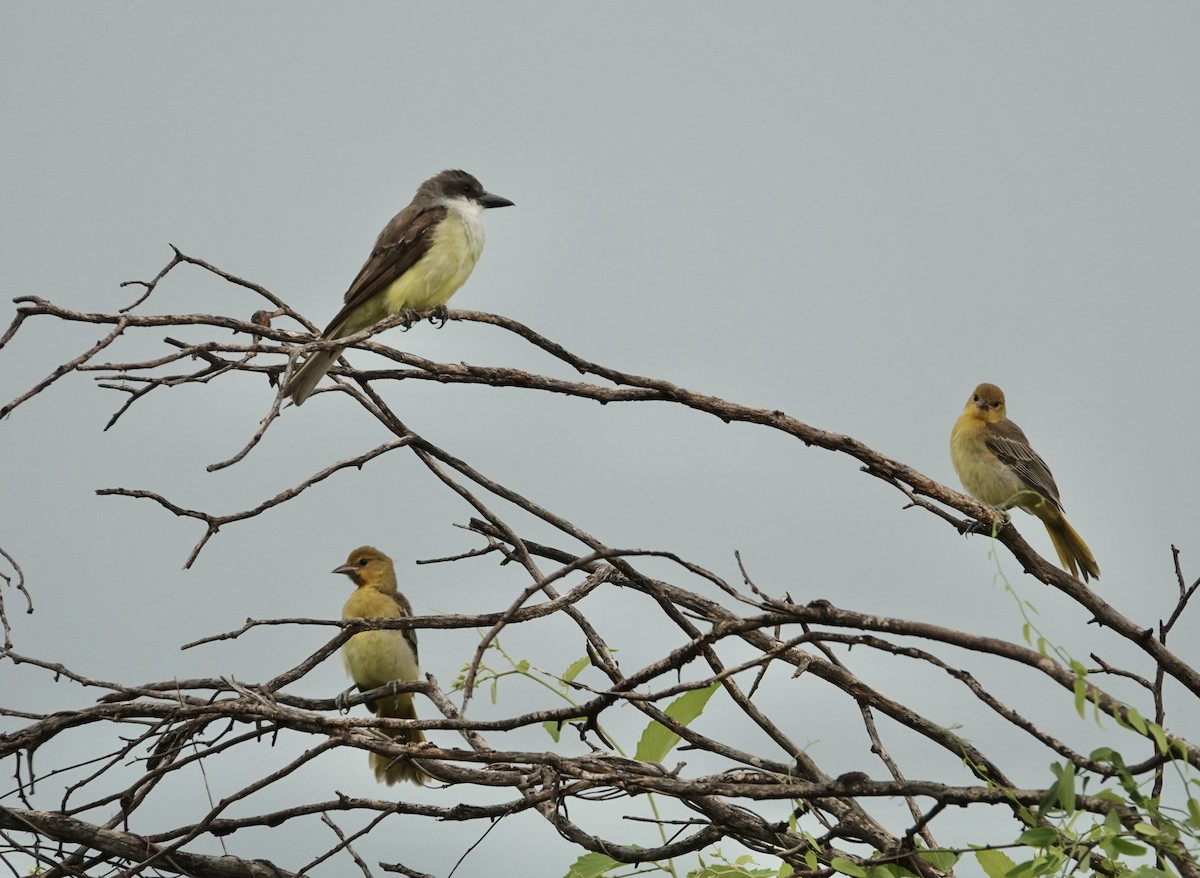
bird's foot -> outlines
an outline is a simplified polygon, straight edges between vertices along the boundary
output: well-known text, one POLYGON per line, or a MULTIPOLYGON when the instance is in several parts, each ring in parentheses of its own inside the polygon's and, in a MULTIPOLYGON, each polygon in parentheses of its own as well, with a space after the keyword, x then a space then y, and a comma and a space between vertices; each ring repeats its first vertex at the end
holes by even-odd
POLYGON ((334 699, 336 707, 341 714, 347 714, 350 710, 349 698, 356 690, 353 686, 338 694, 334 699))
POLYGON ((1012 520, 1010 513, 1001 507, 993 509, 995 516, 994 524, 974 519, 965 520, 959 523, 958 528, 959 532, 966 536, 975 533, 997 533, 1012 520))
POLYGON ((405 308, 400 313, 404 321, 402 331, 408 331, 415 323, 419 321, 421 312, 413 309, 405 308))
POLYGON ((429 321, 439 328, 444 327, 448 321, 448 308, 444 305, 435 307, 429 321))
POLYGON ((960 533, 965 536, 983 532, 989 529, 983 522, 973 519, 964 519, 958 523, 957 528, 960 533))

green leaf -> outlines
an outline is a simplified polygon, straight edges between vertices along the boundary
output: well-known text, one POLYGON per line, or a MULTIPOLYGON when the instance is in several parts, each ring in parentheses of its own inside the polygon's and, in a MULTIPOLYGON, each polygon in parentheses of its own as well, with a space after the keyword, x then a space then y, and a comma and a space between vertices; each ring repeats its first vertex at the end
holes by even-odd
POLYGON ((1146 854, 1147 848, 1124 837, 1116 836, 1110 839, 1112 847, 1117 853, 1129 856, 1140 856, 1146 854))
MULTIPOLYGON (((652 762, 661 762, 672 749, 679 743, 680 737, 657 721, 652 721, 643 732, 635 754, 637 760, 652 762)), ((686 692, 668 706, 664 713, 685 727, 701 714, 707 702, 720 687, 720 683, 714 683, 707 687, 686 692)))
POLYGON ((1074 697, 1075 709, 1081 718, 1085 718, 1085 712, 1087 700, 1087 688, 1086 681, 1081 677, 1076 677, 1073 682, 1074 697))
POLYGON ((840 873, 852 876, 852 878, 867 878, 867 871, 862 867, 844 858, 836 857, 831 860, 830 865, 833 869, 840 873))
POLYGON ((950 870, 959 859, 959 855, 950 851, 934 850, 921 850, 917 852, 920 858, 930 863, 939 870, 945 872, 950 870))
POLYGON ((1189 815, 1187 823, 1194 829, 1200 829, 1200 802, 1193 798, 1189 797, 1187 803, 1189 815))
POLYGON ((1127 718, 1129 723, 1139 734, 1144 735, 1148 732, 1145 720, 1138 711, 1131 706, 1126 708, 1127 718))
POLYGON ((589 657, 585 655, 571 664, 562 674, 562 678, 564 682, 572 682, 581 673, 583 669, 589 666, 591 662, 589 657))
POLYGON ((516 664, 516 670, 520 673, 527 673, 530 668, 530 661, 523 659, 516 664))
POLYGON ((762 868, 756 869, 748 869, 739 864, 723 863, 707 864, 702 868, 689 873, 689 878, 775 878, 776 874, 775 870, 762 868))
POLYGON ((1035 861, 1031 860, 1014 866, 1008 875, 1008 878, 1021 878, 1034 872, 1035 861))
POLYGON ((1008 872, 1015 868, 1015 864, 1010 857, 1001 851, 993 850, 979 850, 974 853, 980 866, 989 878, 1005 878, 1008 872))
POLYGON ((1107 813, 1103 824, 1106 833, 1110 835, 1120 835, 1124 830, 1116 810, 1112 810, 1107 813))
POLYGON ((1169 745, 1163 729, 1156 723, 1147 723, 1148 729, 1158 746, 1158 750, 1161 755, 1168 755, 1169 751, 1169 745))
POLYGON ((1074 763, 1068 760, 1063 766, 1056 783, 1056 797, 1059 804, 1068 815, 1075 814, 1075 768, 1074 763))
POLYGON ((589 853, 582 856, 574 862, 564 878, 596 878, 623 864, 618 861, 600 853, 589 853))
POLYGON ((1054 844, 1058 838, 1057 832, 1052 827, 1036 827, 1025 831, 1017 839, 1018 843, 1034 847, 1042 848, 1054 844))

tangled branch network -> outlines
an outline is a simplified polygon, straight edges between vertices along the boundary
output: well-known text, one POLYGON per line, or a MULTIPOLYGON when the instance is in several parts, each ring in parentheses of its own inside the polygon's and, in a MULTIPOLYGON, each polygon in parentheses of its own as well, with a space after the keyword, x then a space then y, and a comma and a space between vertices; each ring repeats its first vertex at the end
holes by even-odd
MULTIPOLYGON (((1187 789, 1200 749, 1169 726, 1168 694, 1193 707, 1200 696, 1200 670, 1167 643, 1200 583, 1187 581, 1176 551, 1175 603, 1155 627, 1137 622, 1035 552, 1006 517, 845 435, 813 427, 781 411, 747 406, 587 361, 521 323, 494 314, 451 310, 445 319, 485 324, 520 338, 578 379, 505 367, 435 362, 381 343, 375 336, 408 320, 399 316, 335 344, 383 357, 389 368, 359 371, 340 359, 320 393, 343 394, 391 438, 326 466, 244 510, 220 514, 186 507, 155 491, 112 486, 97 493, 145 500, 200 526, 189 568, 219 530, 269 514, 325 480, 347 478, 381 458, 405 454, 465 506, 470 547, 438 564, 496 563, 520 570, 525 584, 512 600, 488 612, 371 620, 261 619, 186 646, 251 638, 271 627, 330 629, 325 645, 261 683, 219 677, 134 683, 96 679, 15 647, 13 594, 34 610, 30 587, 14 553, 0 549, 2 659, 15 670, 66 679, 95 697, 88 705, 45 713, 23 709, 18 692, 4 687, 0 754, 12 777, 0 800, 0 849, 44 875, 302 875, 330 861, 373 874, 358 850, 398 818, 491 828, 500 819, 530 811, 578 850, 596 875, 628 863, 677 872, 676 859, 734 844, 761 865, 807 875, 950 875, 966 850, 982 853, 1054 851, 1069 866, 1114 875, 1127 872, 1126 856, 1140 856, 1166 874, 1194 875, 1200 811, 1187 789), (658 403, 785 434, 808 447, 847 457, 903 495, 903 507, 932 515, 955 535, 983 527, 1014 557, 1025 574, 1078 604, 1100 633, 1132 649, 1143 667, 1127 668, 1093 653, 1086 667, 1042 640, 1024 645, 925 622, 794 601, 784 590, 761 587, 740 563, 735 582, 671 552, 615 547, 411 430, 386 403, 382 390, 398 380, 485 385, 609 403, 658 403), (357 632, 384 629, 478 629, 480 643, 448 688, 432 676, 351 696, 350 707, 405 690, 418 694, 420 720, 343 715, 336 699, 300 697, 303 680, 357 632), (418 798, 400 790, 369 799, 290 783, 346 749, 415 759, 436 783, 418 798), (1071 746, 1072 725, 1051 729, 1032 719, 1037 705, 985 684, 976 666, 1039 683, 1103 722, 1137 758, 1071 746), (1009 747, 979 745, 952 730, 955 702, 983 705, 1009 739, 1019 739, 1058 767, 1042 786, 1021 787, 1009 747), (504 638, 550 624, 569 626, 585 654, 552 672, 507 655, 504 638), (941 709, 920 709, 853 668, 849 648, 909 666, 908 679, 945 681, 941 709), (822 765, 806 751, 807 741, 847 734, 824 725, 822 705, 830 696, 856 716, 867 751, 852 771, 822 765), (476 692, 511 675, 537 682, 538 705, 482 717, 476 692), (263 830, 313 824, 329 841, 305 860, 271 847, 263 830), (164 806, 199 770, 217 788, 200 814, 164 806), (611 595, 626 603, 638 629, 600 626, 590 608, 611 595), (68 736, 86 739, 87 756, 46 767, 33 756, 68 736), (986 842, 953 814, 963 810, 995 823, 1008 843, 986 842), (942 767, 934 778, 917 778, 904 764, 918 749, 942 767), (634 753, 614 731, 631 712, 645 729, 634 753), (400 743, 382 732, 417 726, 431 739, 421 744, 400 743), (1138 698, 1116 698, 1098 680, 1130 681, 1138 698), (651 660, 628 662, 635 640, 659 649, 651 660), (287 788, 291 804, 266 807, 268 791, 287 788), (710 724, 704 707, 719 700, 726 717, 710 724), (258 772, 247 779, 243 753, 251 751, 258 772), (672 576, 645 573, 649 558, 672 576), (1141 845, 1137 855, 1112 840, 1141 845)), ((104 428, 112 428, 135 405, 176 388, 254 375, 275 393, 261 422, 235 454, 208 467, 220 470, 243 462, 282 415, 282 387, 303 356, 334 344, 315 340, 316 327, 269 290, 177 251, 131 305, 111 313, 72 310, 42 298, 23 296, 0 348, 44 322, 100 325, 105 335, 0 408, 0 418, 19 416, 27 402, 84 372, 124 397, 104 428), (254 299, 247 316, 142 313, 160 285, 187 268, 208 272, 254 299), (235 341, 165 339, 166 351, 149 359, 101 361, 139 333, 184 327, 234 333, 235 341)), ((384 870, 419 876, 408 846, 395 846, 384 870)))

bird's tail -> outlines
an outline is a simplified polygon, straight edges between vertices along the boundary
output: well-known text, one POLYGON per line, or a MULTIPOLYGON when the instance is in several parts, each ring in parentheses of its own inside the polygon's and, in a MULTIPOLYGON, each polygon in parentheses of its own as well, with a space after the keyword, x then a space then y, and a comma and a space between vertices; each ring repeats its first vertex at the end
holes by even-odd
POLYGON ((1100 575, 1099 568, 1089 547, 1057 508, 1045 503, 1035 512, 1043 522, 1064 568, 1086 583, 1090 577, 1098 579, 1100 575))
POLYGON ((335 349, 317 351, 310 355, 300 368, 291 376, 285 389, 285 393, 293 399, 295 405, 299 406, 309 397, 321 379, 334 364, 344 348, 333 348, 335 349))
MULTIPOLYGON (((390 757, 375 753, 370 753, 370 764, 378 780, 391 786, 399 782, 411 782, 422 786, 430 776, 412 760, 404 757, 390 757)), ((412 693, 401 693, 396 695, 379 699, 376 703, 376 716, 403 719, 417 719, 412 693)), ((425 742, 425 736, 419 728, 410 730, 383 730, 388 736, 401 743, 415 744, 425 742)))

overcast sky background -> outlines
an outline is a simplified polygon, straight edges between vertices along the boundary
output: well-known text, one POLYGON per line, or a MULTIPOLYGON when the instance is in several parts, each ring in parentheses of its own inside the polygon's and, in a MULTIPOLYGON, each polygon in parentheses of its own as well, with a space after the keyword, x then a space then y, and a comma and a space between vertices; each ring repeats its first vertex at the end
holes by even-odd
MULTIPOLYGON (((152 277, 170 257, 168 243, 268 288, 324 326, 383 225, 435 171, 462 166, 517 206, 485 215, 488 242, 479 268, 451 305, 517 318, 585 358, 747 404, 775 407, 817 427, 844 432, 957 488, 946 447, 950 428, 975 384, 990 380, 1007 391, 1010 413, 1054 470, 1068 514, 1103 568, 1098 592, 1147 627, 1173 607, 1172 542, 1193 579, 1200 572, 1195 449, 1200 213, 1200 6, 1182 3, 651 4, 618 8, 559 5, 5 4, 0 7, 1 295, 39 295, 71 308, 112 311, 135 298, 119 282, 152 277)), ((279 510, 220 532, 189 572, 179 569, 202 530, 147 502, 93 495, 109 485, 155 490, 186 507, 226 513, 250 507, 330 463, 379 445, 387 436, 334 393, 289 411, 243 464, 209 475, 203 467, 240 449, 270 405, 273 390, 250 377, 152 394, 106 434, 100 430, 123 398, 76 374, 0 423, 0 545, 22 564, 37 610, 28 618, 5 591, 17 649, 97 677, 137 682, 200 674, 261 681, 324 643, 327 631, 272 631, 183 653, 178 645, 256 616, 337 616, 348 584, 326 573, 363 542, 390 552, 417 613, 493 611, 507 606, 524 583, 489 560, 416 568, 411 562, 466 551, 479 543, 453 526, 471 513, 404 452, 339 475, 279 510)), ((1022 616, 995 576, 986 538, 964 539, 852 463, 785 437, 662 405, 605 406, 521 391, 406 382, 378 386, 413 430, 614 546, 670 549, 736 582, 735 549, 764 590, 1019 640, 1022 616)), ((820 682, 780 672, 763 694, 796 703, 793 734, 826 769, 883 775, 853 713, 820 682)), ((461 323, 378 339, 436 360, 568 372, 499 329, 461 323)), ((986 748, 1012 736, 958 690, 912 686, 911 669, 854 652, 849 667, 986 748)), ((38 319, 0 353, 0 404, 9 401, 104 333, 38 319)), ((480 830, 394 817, 363 854, 443 876, 480 830)), ((500 825, 457 874, 490 875, 498 858, 520 857, 532 874, 561 874, 576 854, 538 817, 500 825)), ((1001 561, 1050 638, 1077 655, 1129 656, 1074 606, 1033 582, 1004 554, 1001 561)), ((245 317, 262 301, 186 268, 160 287, 141 313, 206 312, 245 317)), ((625 669, 678 645, 631 595, 600 597, 591 611, 602 624, 623 623, 625 669)), ((342 750, 311 768, 296 796, 380 795, 360 753, 342 750)), ((2 665, 0 685, 23 709, 50 710, 95 698, 41 672, 2 665)), ((296 868, 333 838, 283 829, 259 846, 236 835, 231 850, 296 868)), ((565 624, 510 645, 518 656, 557 671, 582 654, 582 640, 565 624)), ((477 640, 470 633, 422 635, 423 666, 448 687, 477 640)), ((924 777, 965 780, 954 766, 888 724, 888 742, 924 777)), ((1047 688, 1046 719, 1081 750, 1107 739, 1047 688)), ((335 660, 296 687, 302 695, 330 695, 346 684, 335 660)), ((166 827, 208 809, 199 786, 181 790, 166 827)), ((1018 527, 1049 558, 1055 557, 1040 523, 1018 513, 1018 527)), ((1196 661, 1195 611, 1174 644, 1196 661)), ((160 355, 160 333, 112 352, 160 355)), ((539 704, 530 687, 513 686, 504 707, 539 704)), ((1020 782, 1046 783, 1045 754, 1036 755, 1020 782)), ((989 682, 1024 694, 1044 684, 1026 677, 989 682)), ((651 844, 639 829, 608 822, 593 827, 651 844)), ((630 750, 643 723, 625 710, 630 750)), ((445 790, 400 792, 441 804, 445 790)))

